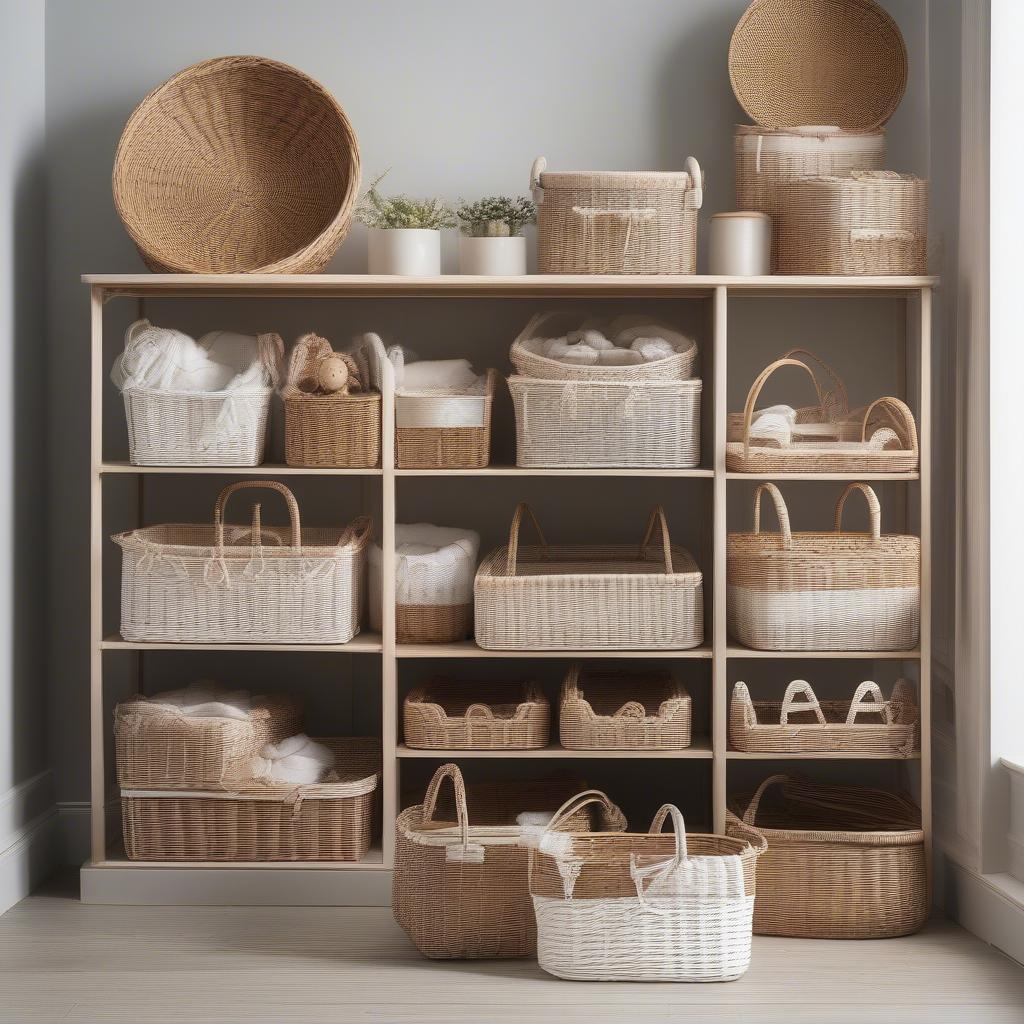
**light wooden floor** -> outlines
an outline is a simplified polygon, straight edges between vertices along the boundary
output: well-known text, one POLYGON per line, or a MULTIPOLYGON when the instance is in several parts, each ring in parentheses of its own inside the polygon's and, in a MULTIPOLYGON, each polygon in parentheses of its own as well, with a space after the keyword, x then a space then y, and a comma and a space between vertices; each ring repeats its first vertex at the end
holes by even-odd
POLYGON ((384 1022, 570 1024, 601 1022, 743 1021, 747 1024, 904 1024, 1020 1024, 1024 1019, 1024 969, 951 924, 937 921, 917 936, 883 942, 846 943, 755 938, 754 963, 745 978, 730 984, 692 986, 567 983, 549 977, 530 962, 429 963, 418 956, 383 909, 215 908, 141 908, 82 906, 65 884, 29 898, 0 918, 0 1021, 20 1024, 40 1021, 216 1024, 384 1022))

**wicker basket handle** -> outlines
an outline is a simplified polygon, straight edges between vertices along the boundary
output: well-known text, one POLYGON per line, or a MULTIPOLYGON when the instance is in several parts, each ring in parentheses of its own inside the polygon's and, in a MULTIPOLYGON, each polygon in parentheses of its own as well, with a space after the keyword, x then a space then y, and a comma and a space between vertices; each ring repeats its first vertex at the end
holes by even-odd
POLYGON ((848 395, 844 382, 836 371, 817 354, 805 348, 796 347, 784 353, 783 358, 796 358, 805 361, 809 360, 819 368, 830 379, 832 386, 830 390, 825 390, 818 384, 819 402, 824 414, 827 398, 831 395, 835 396, 834 406, 837 415, 844 415, 849 412, 849 402, 848 395))
POLYGON ((603 806, 610 816, 614 816, 619 809, 602 790, 590 789, 581 792, 565 801, 553 814, 546 830, 554 830, 567 819, 587 806, 598 805, 603 806))
POLYGON ((824 395, 821 390, 820 385, 812 369, 802 360, 784 357, 775 361, 761 371, 749 390, 745 404, 743 416, 743 435, 744 453, 749 457, 752 419, 756 404, 764 385, 770 376, 777 370, 786 366, 798 367, 805 371, 813 383, 822 417, 825 415, 824 395))
POLYGON ((646 717, 646 708, 640 702, 631 700, 626 702, 614 712, 612 718, 637 718, 641 719, 646 717))
POLYGON ((893 722, 893 714, 891 705, 884 698, 880 689, 874 681, 865 681, 858 686, 851 701, 845 725, 851 726, 855 724, 859 714, 878 714, 882 716, 886 725, 892 726, 893 722), (871 700, 865 699, 870 695, 871 700))
POLYGON ((265 333, 257 336, 257 345, 258 357, 268 377, 270 384, 275 390, 280 387, 282 379, 282 369, 284 358, 284 342, 278 333, 265 333))
POLYGON ((672 558, 671 543, 667 521, 663 507, 659 505, 652 510, 643 539, 640 545, 639 552, 641 559, 647 560, 647 548, 651 545, 656 525, 660 525, 662 553, 663 561, 666 574, 672 575, 674 571, 672 558))
POLYGON ((872 413, 878 408, 891 410, 901 422, 898 424, 904 431, 909 449, 914 452, 918 452, 918 439, 915 421, 912 412, 904 402, 897 398, 891 396, 887 396, 875 400, 867 408, 863 418, 861 434, 861 440, 866 441, 869 422, 872 413))
POLYGON ((656 835, 661 833, 667 817, 672 821, 675 838, 675 850, 674 863, 678 866, 687 855, 687 849, 685 825, 682 813, 674 804, 666 803, 661 806, 653 818, 649 831, 649 835, 656 835))
POLYGON ((689 156, 685 162, 685 169, 691 178, 691 189, 687 196, 687 208, 698 210, 702 208, 703 202, 703 173, 696 158, 689 156))
POLYGON ((448 763, 439 767, 429 783, 423 802, 422 820, 424 824, 433 824, 437 801, 441 785, 448 779, 452 780, 456 810, 462 848, 469 846, 469 833, 468 812, 464 780, 459 767, 453 763, 448 763))
POLYGON ((880 505, 875 491, 868 485, 858 482, 853 482, 847 486, 838 500, 835 513, 835 533, 842 533, 842 515, 848 496, 856 490, 862 492, 868 504, 870 519, 872 544, 877 546, 880 542, 881 530, 881 514, 880 505))
POLYGON ((539 205, 543 202, 543 188, 541 187, 540 180, 541 175, 547 166, 547 161, 545 157, 539 156, 533 162, 530 173, 530 189, 535 203, 539 205))
POLYGON ((776 485, 770 482, 762 482, 755 491, 753 510, 753 534, 760 534, 760 522, 761 498, 763 493, 768 493, 772 498, 779 524, 781 545, 784 550, 789 550, 792 546, 792 533, 786 504, 780 491, 776 485))
MULTIPOLYGON (((214 524, 218 557, 223 556, 224 546, 224 518, 228 499, 236 492, 243 489, 265 489, 275 491, 283 496, 288 507, 291 529, 291 547, 301 548, 301 529, 299 507, 292 491, 287 487, 279 482, 271 480, 250 480, 248 481, 237 481, 225 487, 217 497, 214 509, 214 524)), ((254 515, 253 538, 259 537, 259 519, 258 514, 254 515)))
POLYGON ((517 565, 520 530, 524 514, 528 516, 538 537, 542 551, 542 557, 548 558, 548 548, 546 540, 542 531, 532 510, 524 501, 517 505, 510 528, 509 541, 507 551, 507 576, 513 576, 517 575, 517 565))
POLYGON ((753 704, 749 690, 744 681, 738 681, 734 684, 730 704, 730 712, 737 707, 741 708, 746 728, 752 728, 758 725, 756 710, 753 704))
POLYGON ((790 777, 784 774, 776 774, 766 778, 758 787, 742 817, 743 824, 754 826, 760 803, 765 791, 773 785, 782 784, 790 781, 790 777))
POLYGON ((780 714, 780 725, 787 726, 790 713, 813 712, 818 722, 822 726, 826 725, 825 717, 821 709, 820 704, 809 683, 804 680, 794 680, 787 686, 783 699, 780 714), (801 695, 805 700, 796 700, 801 695))
POLYGON ((350 522, 343 531, 335 547, 340 548, 352 545, 357 551, 362 549, 370 540, 373 530, 373 519, 367 515, 360 515, 350 522))
POLYGON ((467 707, 463 715, 467 718, 480 718, 488 720, 492 720, 494 716, 491 710, 487 705, 480 703, 474 703, 467 707))

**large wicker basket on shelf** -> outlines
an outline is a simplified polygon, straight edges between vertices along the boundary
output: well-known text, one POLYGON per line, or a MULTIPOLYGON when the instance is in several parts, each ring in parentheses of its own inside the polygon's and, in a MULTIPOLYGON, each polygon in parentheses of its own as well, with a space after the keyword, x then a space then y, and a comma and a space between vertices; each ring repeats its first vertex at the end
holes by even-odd
POLYGON ((799 472, 857 473, 905 473, 917 471, 919 460, 918 437, 913 414, 902 400, 889 396, 876 399, 863 409, 850 410, 845 386, 834 370, 811 352, 795 348, 768 365, 751 384, 742 413, 728 414, 726 461, 729 471, 761 474, 799 472), (756 405, 767 380, 780 369, 790 366, 804 370, 814 384, 817 406, 797 408, 790 438, 759 434, 756 405), (816 375, 815 366, 824 374, 824 382, 816 375))
POLYGON ((427 686, 413 690, 406 696, 403 706, 404 739, 407 746, 418 749, 538 749, 547 746, 550 730, 550 704, 538 687, 533 683, 456 682, 446 679, 434 679, 427 686))
POLYGON ((259 56, 231 56, 205 61, 184 69, 145 97, 127 122, 116 152, 112 181, 116 209, 150 270, 171 273, 311 273, 324 269, 348 232, 359 187, 360 161, 356 137, 346 114, 325 88, 293 67, 259 56))
POLYGON ((895 683, 890 699, 884 698, 879 687, 872 681, 861 682, 850 700, 819 701, 808 682, 796 679, 788 685, 781 701, 753 700, 745 683, 739 680, 734 686, 729 709, 729 738, 735 750, 758 753, 839 752, 860 756, 908 758, 914 755, 919 713, 912 685, 904 678, 895 683))
MULTIPOLYGON (((580 834, 546 831, 530 854, 530 891, 537 920, 539 966, 555 976, 576 980, 709 982, 733 980, 745 973, 750 961, 757 859, 764 851, 764 841, 754 834, 725 836, 686 833, 682 816, 676 807, 665 804, 657 813, 648 833, 580 834), (661 834, 665 818, 672 820, 674 835, 661 834)), ((556 817, 552 826, 565 830, 556 817)))
POLYGON ((159 791, 125 788, 121 792, 125 849, 129 859, 149 861, 244 862, 307 861, 357 861, 365 857, 371 845, 376 790, 380 771, 380 743, 374 737, 319 740, 334 749, 337 764, 329 780, 307 785, 252 781, 231 791, 159 791))
POLYGON ((590 828, 589 806, 599 804, 602 814, 601 827, 612 830, 626 827, 620 811, 604 795, 587 791, 563 805, 523 806, 501 823, 471 824, 462 776, 457 766, 449 763, 437 769, 421 804, 407 808, 397 817, 392 906, 395 919, 422 953, 430 958, 459 959, 531 956, 536 948, 536 929, 530 901, 527 874, 527 849, 520 845, 526 835, 541 828, 516 823, 517 812, 557 812, 566 828, 581 831, 590 828), (455 821, 436 820, 440 786, 450 778, 455 792, 455 821))
POLYGON ((640 545, 548 545, 530 508, 521 502, 512 519, 508 546, 491 551, 478 568, 475 584, 475 634, 478 645, 486 649, 517 650, 679 649, 696 647, 703 641, 703 605, 702 574, 687 549, 671 544, 664 510, 655 507, 640 545), (519 537, 523 516, 530 518, 540 545, 520 548, 519 537))
POLYGON ((290 489, 274 480, 239 481, 224 488, 216 500, 213 525, 173 524, 146 527, 115 535, 112 539, 122 548, 121 633, 129 641, 212 643, 346 643, 358 633, 364 601, 364 553, 373 527, 368 517, 360 517, 345 527, 301 529, 299 507, 290 489), (225 524, 225 507, 231 495, 245 487, 275 490, 286 499, 291 527, 263 527, 258 503, 250 526, 225 524))
POLYGON ((758 866, 757 895, 754 912, 754 934, 843 939, 884 938, 912 933, 922 926, 928 914, 924 835, 920 825, 920 811, 907 797, 858 786, 831 786, 775 775, 764 780, 752 797, 732 800, 727 818, 727 833, 743 837, 754 831, 767 841, 768 850, 758 866), (769 807, 764 799, 767 790, 782 784, 781 799, 769 807))
POLYGON ((117 704, 114 715, 114 736, 118 784, 124 789, 150 789, 229 790, 252 779, 252 761, 268 743, 276 743, 301 731, 301 712, 295 700, 285 695, 254 696, 247 718, 215 717, 190 717, 175 705, 161 701, 158 694, 154 699, 139 697, 117 704))
POLYGON ((571 666, 561 688, 559 735, 562 746, 571 749, 595 750, 610 749, 650 749, 675 750, 687 748, 691 742, 692 702, 684 687, 668 673, 633 673, 611 670, 583 669, 580 664, 571 666))
POLYGON ((727 617, 730 634, 747 647, 764 650, 900 650, 913 648, 919 638, 920 540, 912 535, 881 534, 881 510, 875 492, 866 485, 852 482, 838 499, 835 516, 835 532, 792 532, 787 507, 777 486, 767 482, 759 485, 754 496, 753 532, 727 535, 727 617), (849 494, 860 490, 868 502, 871 526, 868 534, 842 532, 842 513, 849 494), (760 506, 763 493, 768 493, 774 502, 780 526, 779 535, 760 532, 760 506))

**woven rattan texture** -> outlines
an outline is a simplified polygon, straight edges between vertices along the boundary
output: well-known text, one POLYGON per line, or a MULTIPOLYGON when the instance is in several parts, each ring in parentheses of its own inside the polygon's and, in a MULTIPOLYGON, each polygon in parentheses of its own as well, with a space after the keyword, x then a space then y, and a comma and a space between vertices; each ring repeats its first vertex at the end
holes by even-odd
POLYGON ((323 87, 292 67, 259 56, 232 56, 201 62, 178 73, 146 96, 129 119, 118 146, 112 177, 116 209, 148 267, 158 273, 308 273, 323 270, 347 234, 358 191, 361 164, 355 133, 343 110, 323 87))
POLYGON ((827 786, 777 775, 766 778, 752 798, 734 800, 727 818, 727 832, 740 835, 753 829, 767 841, 768 851, 758 866, 757 893, 754 917, 754 933, 814 938, 883 938, 912 933, 922 926, 928 915, 924 838, 918 810, 907 797, 861 787, 827 786), (782 783, 781 799, 761 809, 762 796, 782 783))
POLYGON ((396 640, 401 643, 449 643, 465 639, 471 635, 473 626, 473 604, 451 605, 427 605, 397 604, 395 618, 396 640))

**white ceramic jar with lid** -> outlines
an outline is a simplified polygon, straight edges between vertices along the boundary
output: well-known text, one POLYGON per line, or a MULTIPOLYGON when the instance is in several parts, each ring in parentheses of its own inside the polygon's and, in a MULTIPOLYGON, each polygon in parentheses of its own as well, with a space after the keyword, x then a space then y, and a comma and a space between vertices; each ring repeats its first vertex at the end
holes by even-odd
POLYGON ((757 211, 732 211, 713 215, 711 219, 709 246, 710 251, 709 272, 716 276, 758 276, 771 274, 771 248, 772 226, 771 218, 767 214, 757 211))

